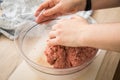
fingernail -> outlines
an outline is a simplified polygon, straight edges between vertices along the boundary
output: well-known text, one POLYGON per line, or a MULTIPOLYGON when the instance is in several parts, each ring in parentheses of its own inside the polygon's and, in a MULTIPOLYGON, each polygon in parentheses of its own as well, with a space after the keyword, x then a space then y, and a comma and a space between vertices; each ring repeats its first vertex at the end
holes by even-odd
POLYGON ((40 14, 40 15, 44 14, 45 10, 46 9, 43 9, 40 14))
POLYGON ((39 12, 35 12, 34 16, 35 15, 36 18, 39 14, 39 12))
POLYGON ((39 21, 38 16, 35 21, 35 22, 39 23, 39 21))
POLYGON ((36 17, 36 21, 38 21, 38 17, 36 17))

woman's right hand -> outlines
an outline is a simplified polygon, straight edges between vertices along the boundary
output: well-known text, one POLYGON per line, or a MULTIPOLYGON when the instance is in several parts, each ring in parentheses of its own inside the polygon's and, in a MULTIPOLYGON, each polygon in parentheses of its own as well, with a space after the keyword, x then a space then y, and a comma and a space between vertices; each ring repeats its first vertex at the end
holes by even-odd
POLYGON ((35 15, 37 18, 36 17, 36 22, 39 23, 46 20, 52 19, 65 14, 70 13, 74 13, 80 10, 84 10, 86 2, 86 0, 47 0, 41 4, 35 13, 35 15), (45 10, 40 16, 41 11, 44 10, 45 8, 45 10))

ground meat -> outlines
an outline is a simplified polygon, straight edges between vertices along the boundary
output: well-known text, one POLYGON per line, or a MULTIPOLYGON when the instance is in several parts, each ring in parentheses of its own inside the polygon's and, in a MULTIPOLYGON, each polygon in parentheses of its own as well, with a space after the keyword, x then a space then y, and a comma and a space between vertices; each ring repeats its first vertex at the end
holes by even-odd
POLYGON ((95 55, 97 51, 97 50, 96 48, 84 47, 70 47, 60 46, 56 45, 58 46, 47 46, 46 51, 45 49, 45 54, 47 58, 47 60, 49 64, 54 66, 54 68, 68 68, 81 65, 87 61, 88 61, 95 56, 95 55))

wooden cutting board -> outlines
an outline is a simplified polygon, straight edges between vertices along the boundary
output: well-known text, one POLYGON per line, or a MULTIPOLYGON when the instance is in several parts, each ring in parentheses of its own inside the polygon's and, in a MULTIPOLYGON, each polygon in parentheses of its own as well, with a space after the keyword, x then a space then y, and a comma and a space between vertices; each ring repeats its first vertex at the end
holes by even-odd
MULTIPOLYGON (((83 72, 81 75, 81 72, 76 73, 74 74, 79 74, 80 73, 80 76, 76 79, 73 80, 95 80, 97 73, 100 67, 106 52, 107 51, 102 50, 92 63, 84 69, 81 71, 83 72)), ((9 78, 8 80, 44 80, 42 79, 33 71, 32 70, 27 64, 24 60, 17 68, 9 78)), ((46 80, 53 80, 49 78, 49 79, 46 80)), ((72 75, 71 79, 73 77, 72 75)), ((48 77, 47 75, 46 77, 48 77)), ((66 80, 65 78, 64 80, 66 80)))

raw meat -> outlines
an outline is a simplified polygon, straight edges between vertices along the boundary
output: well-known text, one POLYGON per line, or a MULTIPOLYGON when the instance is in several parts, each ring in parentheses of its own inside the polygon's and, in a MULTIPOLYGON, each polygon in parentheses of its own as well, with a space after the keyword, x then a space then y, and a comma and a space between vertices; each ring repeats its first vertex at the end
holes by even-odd
POLYGON ((49 64, 54 66, 54 68, 68 68, 72 67, 79 66, 88 61, 96 55, 98 49, 89 47, 67 47, 58 45, 56 46, 47 46, 47 48, 45 50, 45 54, 47 58, 47 60, 49 64))

